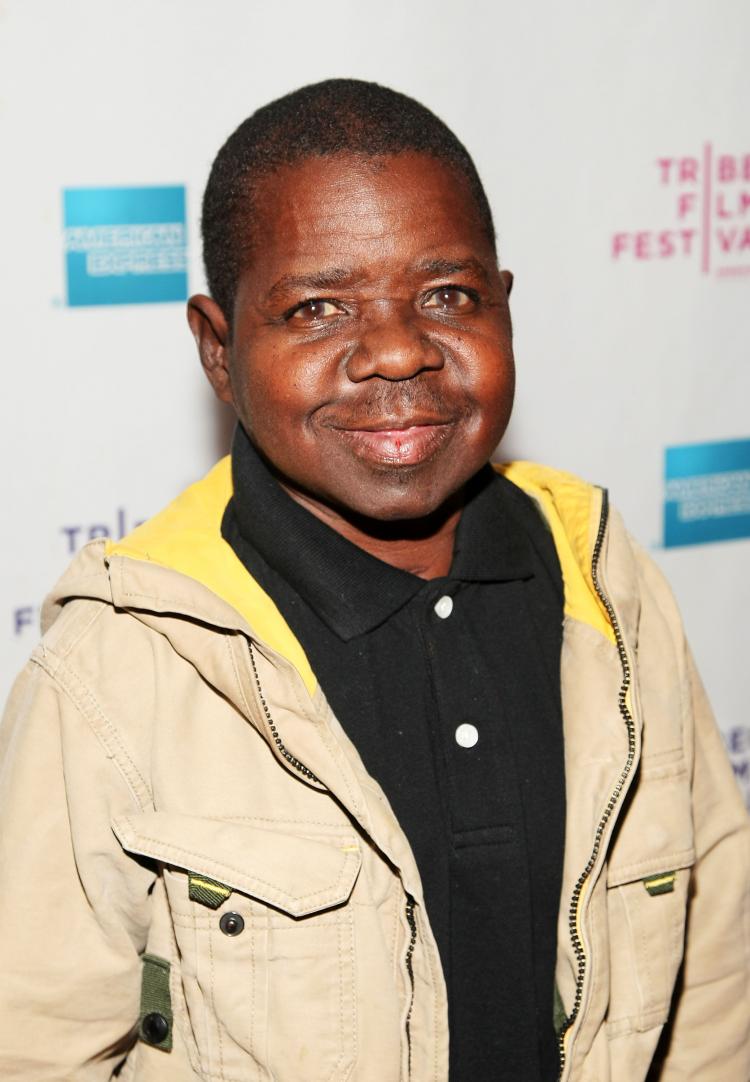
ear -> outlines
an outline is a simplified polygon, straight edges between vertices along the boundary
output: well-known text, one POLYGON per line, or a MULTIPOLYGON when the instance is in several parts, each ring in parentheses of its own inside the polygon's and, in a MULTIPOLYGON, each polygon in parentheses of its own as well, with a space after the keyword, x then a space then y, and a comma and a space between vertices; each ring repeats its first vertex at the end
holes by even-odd
POLYGON ((214 300, 206 295, 197 294, 190 297, 187 307, 187 319, 196 343, 203 369, 215 393, 220 400, 234 406, 234 401, 228 357, 229 328, 222 310, 214 300))
POLYGON ((505 287, 506 296, 510 296, 513 287, 514 277, 511 271, 507 270, 501 270, 500 275, 505 287))

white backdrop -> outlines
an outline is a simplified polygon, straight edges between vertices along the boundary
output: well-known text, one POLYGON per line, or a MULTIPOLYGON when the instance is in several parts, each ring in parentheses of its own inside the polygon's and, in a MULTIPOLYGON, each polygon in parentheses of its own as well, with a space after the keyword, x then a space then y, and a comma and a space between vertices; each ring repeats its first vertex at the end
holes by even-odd
POLYGON ((750 370, 746 362, 750 281, 750 85, 746 60, 750 10, 746 0, 723 0, 711 7, 697 0, 632 0, 627 4, 433 0, 427 5, 394 0, 334 2, 226 0, 133 0, 126 6, 110 0, 0 0, 1 279, 4 375, 0 422, 4 558, 0 570, 0 696, 36 641, 37 604, 89 533, 128 529, 205 471, 227 447, 229 426, 204 385, 179 302, 70 305, 66 274, 63 189, 185 186, 189 290, 203 289, 198 230, 199 202, 213 155, 230 131, 259 105, 303 83, 338 75, 376 79, 422 99, 453 127, 474 155, 496 213, 502 262, 517 274, 513 300, 519 380, 517 407, 502 454, 540 459, 607 485, 634 533, 662 565, 674 586, 737 771, 750 799, 750 685, 746 623, 750 592, 750 370), (672 456, 670 497, 681 501, 670 547, 664 547, 665 451, 682 445, 698 445, 672 456))

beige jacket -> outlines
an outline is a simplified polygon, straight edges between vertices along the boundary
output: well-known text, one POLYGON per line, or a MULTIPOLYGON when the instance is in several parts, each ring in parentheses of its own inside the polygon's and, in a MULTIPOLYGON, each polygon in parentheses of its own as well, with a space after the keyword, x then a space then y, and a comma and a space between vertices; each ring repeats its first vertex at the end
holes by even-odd
MULTIPOLYGON (((76 559, 44 608, 45 637, 15 686, 0 733, 0 1077, 5 1082, 109 1079, 120 1062, 122 1082, 344 1082, 446 1082, 448 1039, 445 987, 412 852, 390 808, 324 699, 301 649, 276 609, 220 537, 219 522, 231 490, 228 461, 122 543, 91 542, 76 559)), ((607 509, 601 491, 543 468, 516 464, 506 474, 538 500, 556 540, 566 591, 562 678, 566 754, 567 832, 559 928, 557 983, 566 1016, 560 1038, 562 1078, 583 1082, 638 1082, 645 1079, 666 1021, 672 1033, 659 1046, 664 1065, 649 1078, 733 1082, 750 1080, 749 823, 683 638, 675 603, 657 571, 607 509)))

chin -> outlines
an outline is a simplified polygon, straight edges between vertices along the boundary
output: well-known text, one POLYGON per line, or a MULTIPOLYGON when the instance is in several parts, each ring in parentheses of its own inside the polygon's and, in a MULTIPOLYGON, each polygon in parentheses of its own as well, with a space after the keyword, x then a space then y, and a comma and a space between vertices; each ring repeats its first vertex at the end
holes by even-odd
POLYGON ((369 484, 365 490, 343 494, 336 501, 339 507, 350 514, 385 523, 402 520, 415 521, 429 518, 452 504, 454 498, 465 482, 462 481, 454 486, 416 484, 415 471, 403 471, 380 486, 369 484))

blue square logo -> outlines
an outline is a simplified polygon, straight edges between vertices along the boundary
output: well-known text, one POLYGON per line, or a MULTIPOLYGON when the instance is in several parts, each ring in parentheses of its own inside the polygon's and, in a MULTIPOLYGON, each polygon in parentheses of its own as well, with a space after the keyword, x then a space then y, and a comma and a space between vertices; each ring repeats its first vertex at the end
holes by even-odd
POLYGON ((750 439, 670 447, 666 449, 665 468, 664 544, 668 547, 750 538, 750 439))
POLYGON ((78 306, 153 303, 183 301, 187 296, 187 245, 184 186, 166 187, 86 188, 64 190, 64 232, 68 306, 78 306))

